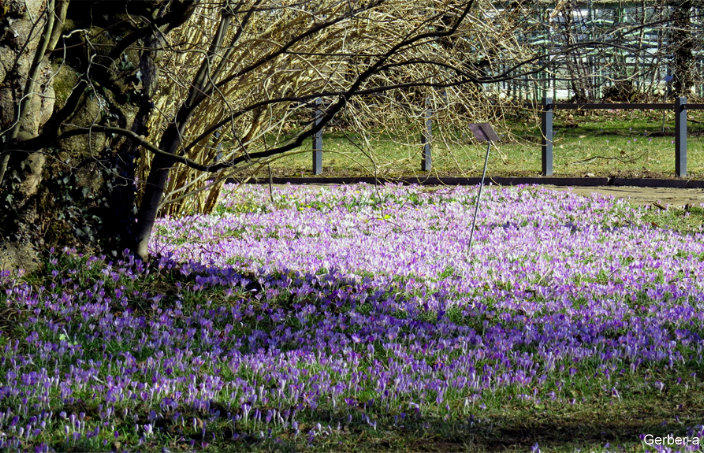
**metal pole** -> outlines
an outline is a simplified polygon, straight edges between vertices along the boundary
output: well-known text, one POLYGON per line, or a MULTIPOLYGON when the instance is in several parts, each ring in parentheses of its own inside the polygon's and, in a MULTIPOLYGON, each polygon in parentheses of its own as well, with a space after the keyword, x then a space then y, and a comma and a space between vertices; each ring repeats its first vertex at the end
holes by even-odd
POLYGON ((551 176, 553 172, 553 100, 549 98, 545 98, 543 103, 541 127, 542 139, 542 176, 551 176))
MULTIPOLYGON (((322 158, 323 142, 322 129, 314 134, 312 142, 312 149, 313 153, 312 168, 314 175, 320 175, 322 172, 322 158)), ((319 98, 315 100, 315 113, 314 124, 315 126, 319 125, 323 114, 321 107, 323 101, 319 98)))
POLYGON ((468 248, 471 248, 476 222, 481 194, 486 174, 488 162, 489 153, 492 142, 488 140, 482 176, 475 206, 474 214, 471 228, 468 248))
POLYGON ((676 122, 675 127, 675 137, 676 157, 675 168, 677 177, 686 177, 687 173, 687 122, 686 97, 677 97, 675 105, 675 118, 676 122))

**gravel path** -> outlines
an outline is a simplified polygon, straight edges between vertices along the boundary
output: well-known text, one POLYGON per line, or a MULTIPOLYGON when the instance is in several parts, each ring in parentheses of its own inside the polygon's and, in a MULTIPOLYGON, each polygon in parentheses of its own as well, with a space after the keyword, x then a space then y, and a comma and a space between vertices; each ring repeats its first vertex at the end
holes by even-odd
POLYGON ((635 187, 614 187, 608 186, 586 187, 572 187, 568 188, 553 186, 545 186, 558 190, 570 190, 577 194, 588 195, 594 193, 598 193, 617 197, 630 199, 633 203, 642 205, 658 203, 665 206, 668 205, 681 207, 687 205, 698 206, 704 204, 704 190, 700 189, 649 188, 635 187))

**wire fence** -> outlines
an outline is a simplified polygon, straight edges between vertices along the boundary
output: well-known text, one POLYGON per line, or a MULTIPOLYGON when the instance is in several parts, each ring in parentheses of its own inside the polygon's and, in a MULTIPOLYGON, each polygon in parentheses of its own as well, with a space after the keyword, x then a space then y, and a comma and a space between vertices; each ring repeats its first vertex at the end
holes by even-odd
MULTIPOLYGON (((704 103, 688 103, 686 98, 680 97, 673 102, 653 103, 622 103, 600 102, 557 102, 551 98, 543 98, 541 113, 541 172, 543 176, 553 176, 554 151, 553 147, 555 131, 554 123, 556 110, 668 110, 674 112, 675 116, 674 133, 675 154, 674 173, 677 177, 683 178, 687 176, 687 147, 688 127, 687 112, 691 110, 704 110, 704 103)), ((425 111, 423 131, 421 135, 421 152, 420 167, 421 171, 428 172, 432 171, 432 151, 433 121, 434 111, 429 105, 425 111)), ((323 170, 323 130, 321 129, 313 136, 312 145, 313 164, 312 169, 313 175, 320 175, 323 170)), ((316 102, 316 108, 313 121, 317 121, 322 114, 322 102, 316 102)))
POLYGON ((549 98, 544 99, 541 120, 542 143, 541 150, 542 172, 543 176, 551 176, 553 172, 554 110, 561 110, 672 110, 675 115, 675 160, 674 167, 676 176, 682 178, 687 176, 687 137, 688 133, 687 110, 704 110, 704 103, 687 103, 687 98, 679 97, 672 103, 565 103, 558 103, 549 98))

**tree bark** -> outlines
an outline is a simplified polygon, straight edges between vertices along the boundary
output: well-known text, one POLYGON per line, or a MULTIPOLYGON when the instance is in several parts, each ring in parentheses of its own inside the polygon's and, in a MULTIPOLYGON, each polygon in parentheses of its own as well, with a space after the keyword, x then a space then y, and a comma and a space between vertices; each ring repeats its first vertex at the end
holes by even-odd
MULTIPOLYGON (((118 149, 115 158, 116 179, 111 195, 110 203, 112 222, 118 245, 123 248, 128 248, 132 246, 130 242, 135 233, 136 211, 136 198, 137 190, 136 181, 137 159, 140 153, 139 145, 132 140, 126 139, 118 149)), ((155 65, 157 36, 153 34, 143 40, 144 48, 140 55, 140 66, 142 87, 139 108, 135 116, 131 129, 135 133, 142 136, 148 136, 148 122, 154 107, 153 97, 156 86, 157 76, 157 70, 155 65)))
MULTIPOLYGON (((27 113, 29 105, 38 96, 37 89, 39 85, 38 81, 40 73, 40 69, 46 61, 45 56, 49 50, 49 46, 55 33, 56 12, 55 9, 55 0, 48 0, 43 13, 46 17, 44 26, 44 30, 37 46, 28 72, 26 78, 24 89, 21 91, 20 98, 14 117, 14 122, 7 136, 3 136, 2 149, 0 163, 0 186, 5 176, 11 156, 11 148, 13 143, 18 139, 21 130, 26 121, 27 113)), ((27 39, 29 43, 31 40, 31 34, 27 39)), ((62 9, 65 15, 66 10, 62 9)), ((30 133, 36 133, 35 130, 30 133)))
MULTIPOLYGON (((138 212, 135 233, 133 237, 133 252, 145 261, 148 255, 148 245, 164 192, 168 179, 170 171, 174 164, 174 160, 162 155, 155 155, 151 161, 151 166, 138 212)), ((160 149, 173 153, 177 150, 181 142, 181 135, 182 129, 173 122, 167 129, 162 139, 160 149)))
POLYGON ((691 28, 691 11, 693 4, 692 0, 679 0, 671 4, 673 16, 673 41, 674 45, 673 54, 673 85, 676 96, 687 96, 690 92, 693 86, 693 72, 694 58, 693 53, 694 41, 691 28))
MULTIPOLYGON (((184 131, 187 123, 196 108, 207 96, 208 89, 205 88, 209 84, 214 85, 218 75, 219 67, 212 69, 212 59, 216 54, 224 41, 231 19, 230 14, 223 9, 218 29, 205 56, 190 86, 188 95, 180 107, 173 122, 167 127, 160 141, 159 149, 170 154, 177 154, 182 143, 184 131)), ((158 214, 171 169, 176 163, 173 158, 159 154, 153 156, 142 199, 138 211, 133 246, 133 252, 145 261, 148 256, 148 246, 154 223, 158 214)))

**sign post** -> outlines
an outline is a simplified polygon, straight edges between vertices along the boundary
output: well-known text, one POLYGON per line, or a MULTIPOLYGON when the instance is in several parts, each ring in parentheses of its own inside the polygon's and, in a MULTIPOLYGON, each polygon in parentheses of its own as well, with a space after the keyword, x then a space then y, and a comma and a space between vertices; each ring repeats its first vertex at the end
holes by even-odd
MULTIPOLYGON (((312 138, 312 169, 314 175, 321 175, 323 168, 322 163, 323 141, 323 137, 322 130, 320 130, 314 134, 312 138)), ((314 125, 317 126, 320 124, 323 114, 322 107, 322 100, 318 97, 315 101, 314 118, 314 125)))
POLYGON ((486 142, 487 144, 483 169, 482 176, 475 205, 474 215, 470 232, 469 243, 468 248, 471 248, 476 222, 480 200, 480 198, 487 170, 489 153, 492 143, 500 139, 489 123, 474 123, 469 125, 469 127, 476 139, 480 142, 486 142))
POLYGON ((423 145, 421 165, 421 171, 427 172, 431 171, 432 165, 431 149, 432 135, 432 119, 433 111, 430 97, 426 97, 426 108, 424 112, 424 129, 421 135, 421 140, 423 145))

